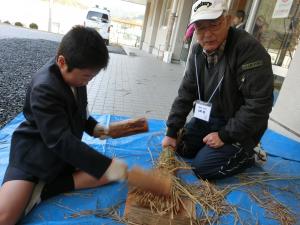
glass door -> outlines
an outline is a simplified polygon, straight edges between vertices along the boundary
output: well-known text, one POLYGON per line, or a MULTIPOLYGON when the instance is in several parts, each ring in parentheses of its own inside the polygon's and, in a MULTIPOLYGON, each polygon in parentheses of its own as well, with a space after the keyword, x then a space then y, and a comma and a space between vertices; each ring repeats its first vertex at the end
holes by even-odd
POLYGON ((281 67, 288 68, 292 59, 294 53, 299 41, 300 29, 299 19, 300 15, 299 0, 270 0, 266 1, 262 0, 259 7, 258 11, 256 15, 255 23, 253 31, 253 35, 260 41, 267 50, 271 56, 273 64, 281 67), (281 2, 289 2, 290 6, 288 5, 280 5, 281 2))
MULTIPOLYGON (((271 56, 272 64, 274 65, 273 69, 278 68, 287 71, 299 42, 300 32, 300 0, 261 0, 256 15, 252 34, 266 49, 271 56)), ((285 75, 283 74, 277 74, 274 78, 274 89, 275 87, 274 95, 276 99, 283 83, 285 75)))
POLYGON ((246 24, 247 23, 247 19, 249 15, 252 3, 253 3, 253 0, 231 0, 229 9, 229 13, 232 15, 235 15, 238 10, 240 10, 244 11, 245 15, 244 21, 242 21, 246 24))

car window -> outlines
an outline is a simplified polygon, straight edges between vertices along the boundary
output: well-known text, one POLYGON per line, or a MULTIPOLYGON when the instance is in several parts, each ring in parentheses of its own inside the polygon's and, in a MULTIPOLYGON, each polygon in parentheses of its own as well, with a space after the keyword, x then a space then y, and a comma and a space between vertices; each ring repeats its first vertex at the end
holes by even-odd
POLYGON ((97 12, 93 11, 89 11, 87 15, 87 19, 95 21, 97 21, 102 18, 102 13, 97 12))
POLYGON ((100 21, 101 19, 101 22, 108 23, 108 15, 103 13, 93 11, 89 11, 87 15, 87 19, 95 21, 100 21))
POLYGON ((102 21, 108 23, 108 15, 106 14, 102 14, 102 21))

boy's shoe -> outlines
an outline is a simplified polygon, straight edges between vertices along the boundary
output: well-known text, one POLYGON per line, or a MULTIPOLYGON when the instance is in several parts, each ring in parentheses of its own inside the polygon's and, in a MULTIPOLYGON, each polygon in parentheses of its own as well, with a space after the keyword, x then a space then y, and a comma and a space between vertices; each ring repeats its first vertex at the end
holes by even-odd
POLYGON ((41 194, 43 189, 45 185, 45 182, 41 181, 39 181, 38 184, 35 185, 31 198, 25 210, 24 214, 25 216, 36 206, 41 202, 41 194))

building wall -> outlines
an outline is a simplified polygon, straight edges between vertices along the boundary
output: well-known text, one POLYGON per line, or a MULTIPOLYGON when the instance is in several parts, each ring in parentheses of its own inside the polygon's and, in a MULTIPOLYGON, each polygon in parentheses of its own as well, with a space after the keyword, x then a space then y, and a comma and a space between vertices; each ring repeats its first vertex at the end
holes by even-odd
POLYGON ((300 66, 299 64, 300 60, 300 46, 298 45, 297 49, 294 56, 289 69, 287 76, 284 81, 276 103, 271 114, 271 119, 289 129, 293 132, 300 135, 300 101, 299 102, 300 94, 300 78, 299 74, 300 66))
POLYGON ((180 57, 183 45, 183 38, 187 28, 187 26, 189 22, 191 10, 193 2, 191 1, 186 1, 182 0, 179 4, 177 16, 178 16, 175 22, 176 22, 176 27, 173 34, 171 41, 172 51, 173 52, 172 57, 172 61, 180 61, 180 57))
POLYGON ((155 42, 153 51, 152 53, 157 56, 160 57, 164 56, 163 55, 163 52, 165 47, 165 43, 167 32, 167 26, 164 26, 163 22, 164 18, 165 11, 167 2, 167 0, 163 0, 162 3, 162 8, 160 13, 160 17, 157 34, 155 42))
MULTIPOLYGON (((158 11, 151 13, 152 9, 150 12, 147 26, 146 30, 145 39, 143 43, 143 50, 150 52, 155 56, 162 57, 164 52, 167 33, 168 27, 163 25, 163 21, 166 9, 167 0, 161 0, 159 5, 156 1, 156 8, 159 12, 158 11), (156 24, 157 24, 157 29, 155 33, 150 21, 151 21, 150 17, 152 17, 156 15, 159 19, 156 24), (151 48, 151 51, 148 50, 151 48)), ((180 59, 181 50, 183 45, 183 40, 184 34, 186 30, 190 15, 192 5, 192 1, 179 0, 178 4, 176 17, 175 22, 173 28, 173 32, 170 45, 173 53, 172 58, 173 61, 179 61, 180 59)), ((152 5, 154 2, 152 0, 152 5)))

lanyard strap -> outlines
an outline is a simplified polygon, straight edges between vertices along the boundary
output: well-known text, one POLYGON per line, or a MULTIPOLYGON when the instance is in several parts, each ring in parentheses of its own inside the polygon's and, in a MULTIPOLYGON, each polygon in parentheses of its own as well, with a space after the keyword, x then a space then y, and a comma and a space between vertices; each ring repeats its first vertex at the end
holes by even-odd
POLYGON ((196 77, 198 92, 199 100, 201 100, 201 96, 200 89, 199 81, 198 72, 196 60, 196 53, 195 55, 195 63, 196 77))
MULTIPOLYGON (((222 76, 216 87, 213 92, 208 101, 208 104, 214 96, 217 90, 221 85, 224 78, 225 67, 225 63, 223 63, 225 62, 221 63, 221 68, 219 73, 223 74, 222 75, 222 76)), ((196 53, 195 55, 195 64, 196 76, 197 86, 199 99, 201 102, 201 96, 199 80, 198 73, 197 65, 196 60, 196 53)), ((225 60, 223 57, 223 61, 225 60)))
POLYGON ((224 73, 223 75, 217 86, 210 97, 208 101, 208 104, 214 96, 217 90, 220 86, 223 80, 224 76, 224 73))

